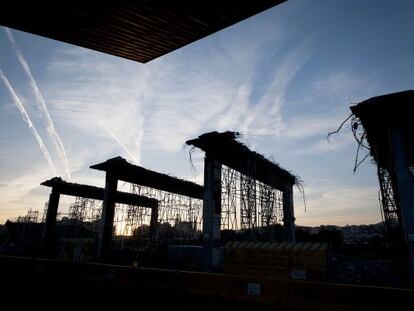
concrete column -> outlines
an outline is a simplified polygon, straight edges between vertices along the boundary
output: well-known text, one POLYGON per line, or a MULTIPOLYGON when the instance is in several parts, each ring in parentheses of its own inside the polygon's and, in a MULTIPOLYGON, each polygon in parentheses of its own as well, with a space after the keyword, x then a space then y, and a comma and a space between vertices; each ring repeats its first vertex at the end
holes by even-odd
POLYGON ((397 195, 401 214, 403 231, 410 255, 409 261, 411 276, 414 280, 414 175, 410 172, 407 154, 408 149, 413 146, 406 146, 405 144, 400 130, 392 130, 390 133, 390 144, 392 149, 393 163, 393 184, 395 182, 398 190, 397 195))
POLYGON ((43 251, 44 255, 49 256, 53 254, 55 243, 56 238, 55 233, 56 222, 58 207, 59 206, 60 194, 55 187, 53 187, 49 197, 48 205, 45 223, 43 231, 43 251))
POLYGON ((295 220, 294 215, 293 192, 293 186, 289 186, 284 192, 283 190, 283 213, 284 217, 283 217, 285 236, 286 241, 291 242, 295 242, 295 226, 294 222, 295 220))
POLYGON ((117 190, 117 186, 118 180, 116 176, 110 172, 106 172, 106 179, 104 196, 102 213, 101 218, 101 225, 98 244, 97 259, 100 261, 104 261, 108 259, 109 251, 110 249, 113 231, 113 225, 115 209, 115 195, 117 190))
POLYGON ((157 238, 158 232, 157 228, 158 222, 158 205, 157 207, 153 207, 151 211, 150 228, 150 235, 149 254, 149 262, 151 263, 153 259, 155 250, 155 243, 157 238))
POLYGON ((221 163, 208 154, 206 154, 204 169, 204 187, 203 210, 203 236, 207 253, 205 265, 206 265, 208 269, 212 269, 216 267, 220 264, 220 241, 221 219, 221 163))
POLYGON ((157 207, 153 207, 151 211, 150 228, 150 236, 151 244, 157 237, 158 217, 158 205, 157 207))

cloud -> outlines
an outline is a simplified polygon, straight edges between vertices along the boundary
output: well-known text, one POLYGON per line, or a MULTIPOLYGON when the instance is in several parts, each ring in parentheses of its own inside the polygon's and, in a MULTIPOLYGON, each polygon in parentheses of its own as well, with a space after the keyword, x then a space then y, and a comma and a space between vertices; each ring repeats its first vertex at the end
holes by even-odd
MULTIPOLYGON (((186 59, 176 58, 169 62, 158 60, 144 66, 134 64, 124 68, 123 61, 105 56, 96 57, 92 60, 89 54, 67 53, 64 62, 60 54, 56 54, 48 66, 48 72, 53 76, 65 76, 65 90, 53 82, 47 92, 54 102, 53 110, 58 119, 73 128, 95 138, 96 145, 101 144, 104 139, 109 136, 96 119, 102 119, 118 137, 122 137, 122 142, 138 159, 142 150, 141 145, 150 150, 161 150, 174 153, 180 151, 186 139, 204 129, 215 129, 216 118, 229 103, 232 96, 234 80, 223 77, 219 80, 222 64, 226 63, 227 59, 210 59, 204 56, 206 63, 212 62, 211 70, 187 67, 186 59), (65 68, 72 68, 68 73, 65 68)), ((199 67, 198 62, 194 60, 195 67, 199 67)))
POLYGON ((263 81, 253 67, 245 79, 239 86, 235 97, 232 103, 221 117, 218 123, 218 128, 232 128, 243 133, 254 135, 259 135, 280 136, 288 129, 282 112, 289 86, 296 75, 302 68, 311 55, 312 38, 309 37, 293 48, 284 54, 280 55, 281 61, 275 66, 269 65, 273 72, 271 80, 267 84, 263 93, 259 98, 257 102, 252 102, 252 95, 257 92, 259 88, 263 88, 263 81))
MULTIPOLYGON (((80 178, 85 183, 97 182, 95 175, 90 175, 88 168, 93 163, 103 161, 118 154, 153 164, 151 158, 142 158, 145 150, 172 155, 181 151, 185 141, 198 133, 219 128, 224 130, 241 128, 251 132, 259 132, 274 135, 283 121, 281 108, 289 85, 308 58, 310 43, 296 45, 275 67, 275 72, 269 72, 271 77, 257 103, 252 103, 252 94, 261 82, 257 70, 257 59, 252 57, 243 65, 242 59, 234 55, 211 53, 195 53, 190 56, 178 54, 143 65, 133 63, 117 58, 70 46, 65 46, 53 51, 46 67, 47 87, 44 91, 45 97, 49 98, 49 110, 63 130, 62 135, 71 157, 72 173, 78 182, 80 178), (102 121, 115 136, 102 126, 102 121)), ((159 163, 156 170, 176 169, 173 163, 159 163)), ((202 168, 193 176, 189 176, 190 180, 202 182, 202 168)), ((267 47, 254 49, 255 53, 268 54, 267 47)), ((211 52, 218 47, 215 39, 209 42, 211 52)), ((246 58, 246 50, 241 54, 246 58)), ((202 161, 196 165, 202 167, 202 161)), ((38 203, 39 198, 34 198, 38 203)))
POLYGON ((106 124, 102 122, 102 125, 104 128, 113 138, 125 151, 129 156, 132 161, 133 164, 139 164, 140 162, 132 153, 122 142, 115 134, 106 124))
POLYGON ((3 81, 11 96, 23 119, 27 125, 31 130, 38 144, 40 149, 48 163, 54 174, 56 175, 56 169, 53 162, 49 152, 37 130, 34 125, 23 104, 19 97, 17 95, 13 88, 1 69, 0 70, 0 77, 3 81))
MULTIPOLYGON (((300 154, 319 154, 324 153, 339 152, 343 150, 347 147, 351 145, 356 143, 351 133, 349 131, 347 132, 338 134, 337 133, 335 137, 331 137, 328 141, 325 135, 314 143, 307 147, 301 148, 295 151, 300 154)), ((346 129, 343 130, 346 131, 346 129)))
POLYGON ((37 105, 40 111, 41 111, 47 127, 47 131, 55 146, 59 156, 64 165, 67 177, 70 179, 71 174, 65 148, 61 139, 57 132, 48 110, 46 103, 42 94, 33 76, 29 66, 26 60, 16 42, 10 29, 5 27, 5 31, 16 52, 17 57, 25 72, 30 81, 31 86, 35 95, 37 105))
POLYGON ((338 127, 338 125, 342 122, 343 116, 334 115, 328 114, 318 114, 316 115, 300 115, 289 118, 286 122, 285 130, 283 132, 283 136, 289 139, 303 139, 314 136, 325 135, 338 127))
MULTIPOLYGON (((139 159, 144 150, 157 150, 170 153, 180 152, 185 141, 202 132, 213 130, 236 130, 246 134, 270 135, 274 137, 280 136, 283 131, 287 131, 285 118, 282 114, 288 88, 295 77, 310 57, 313 38, 304 39, 286 51, 281 51, 277 44, 282 38, 281 31, 272 32, 271 34, 263 35, 254 49, 230 49, 229 44, 236 45, 241 43, 233 39, 228 42, 224 39, 232 36, 224 34, 206 40, 198 45, 188 47, 192 53, 185 53, 185 49, 144 65, 136 64, 105 55, 87 51, 71 52, 72 47, 61 48, 52 54, 51 61, 47 66, 52 81, 47 92, 53 103, 52 109, 58 120, 90 137, 97 149, 109 135, 95 119, 102 119, 118 137, 122 137, 122 143, 139 159), (268 70, 269 80, 264 85, 260 73, 263 59, 274 61, 268 70), (260 89, 265 89, 260 96, 251 97, 260 89), (64 88, 57 82, 65 80, 64 88)), ((111 150, 119 150, 127 154, 124 148, 117 149, 114 145, 111 150)), ((99 148, 106 154, 112 153, 109 149, 99 148)))
POLYGON ((141 146, 144 133, 144 118, 142 104, 144 87, 150 79, 145 68, 141 66, 125 66, 125 61, 88 51, 84 53, 73 53, 65 51, 78 48, 59 49, 53 56, 52 61, 48 64, 47 71, 51 77, 65 77, 65 85, 63 89, 59 82, 49 84, 48 96, 53 99, 52 108, 57 119, 73 134, 65 137, 72 150, 72 161, 77 161, 79 167, 83 165, 84 170, 91 161, 99 161, 115 154, 125 155, 139 162, 141 157, 141 146), (116 135, 118 142, 112 134, 116 135), (107 129, 101 125, 105 124, 107 129), (68 72, 66 68, 71 68, 68 72))

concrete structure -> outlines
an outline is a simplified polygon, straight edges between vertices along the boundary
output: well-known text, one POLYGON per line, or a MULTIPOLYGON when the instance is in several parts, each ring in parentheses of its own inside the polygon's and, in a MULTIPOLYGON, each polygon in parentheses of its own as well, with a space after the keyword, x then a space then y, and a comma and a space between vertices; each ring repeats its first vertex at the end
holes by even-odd
MULTIPOLYGON (((203 187, 194 183, 149 170, 129 163, 124 159, 120 157, 116 157, 99 164, 92 165, 91 168, 106 172, 106 178, 102 217, 102 228, 100 234, 98 253, 98 258, 104 260, 107 258, 112 234, 113 220, 114 215, 118 180, 153 188, 186 196, 199 199, 203 199, 203 187)), ((153 214, 154 219, 157 216, 153 214)))
POLYGON ((205 263, 206 267, 217 267, 220 263, 220 241, 221 219, 221 164, 218 160, 211 156, 206 156, 204 167, 204 188, 203 211, 203 237, 206 242, 207 250, 208 248, 208 257, 205 263))
POLYGON ((81 1, 77 0, 53 2, 35 2, 14 0, 0 10, 0 24, 27 32, 125 58, 144 63, 161 56, 272 7, 286 1, 281 0, 239 1, 235 0, 217 1, 208 0, 190 1, 178 1, 174 0, 166 1, 139 0, 131 1, 81 1))
POLYGON ((240 172, 248 177, 261 182, 273 188, 283 192, 283 220, 285 231, 285 237, 286 241, 295 242, 295 233, 293 201, 293 186, 296 182, 296 178, 291 174, 274 163, 266 159, 261 155, 249 149, 244 145, 237 141, 237 133, 231 132, 217 133, 219 132, 210 132, 202 135, 195 139, 187 141, 187 145, 191 145, 199 148, 205 151, 204 182, 204 196, 203 213, 204 217, 203 230, 204 237, 206 244, 210 249, 211 257, 209 262, 212 267, 217 266, 219 262, 219 252, 221 221, 221 174, 222 164, 240 172))
POLYGON ((412 115, 412 110, 414 106, 414 91, 410 90, 371 98, 350 108, 356 118, 353 125, 355 131, 360 121, 365 132, 363 138, 367 140, 371 154, 377 165, 381 191, 383 210, 388 236, 392 238, 392 243, 398 244, 400 240, 404 241, 409 253, 409 258, 412 276, 414 277, 414 125, 412 115))
POLYGON ((156 229, 158 213, 158 201, 154 199, 145 197, 140 195, 122 192, 116 190, 116 183, 111 179, 107 180, 106 189, 87 185, 65 182, 60 178, 56 177, 41 183, 41 185, 52 188, 49 199, 45 224, 43 235, 43 246, 45 254, 48 255, 52 253, 54 248, 55 229, 60 195, 65 195, 88 198, 100 200, 104 201, 101 223, 102 226, 101 235, 99 239, 98 258, 105 258, 109 249, 112 236, 112 231, 114 212, 116 203, 146 207, 152 209, 151 226, 151 231, 154 235, 156 229))

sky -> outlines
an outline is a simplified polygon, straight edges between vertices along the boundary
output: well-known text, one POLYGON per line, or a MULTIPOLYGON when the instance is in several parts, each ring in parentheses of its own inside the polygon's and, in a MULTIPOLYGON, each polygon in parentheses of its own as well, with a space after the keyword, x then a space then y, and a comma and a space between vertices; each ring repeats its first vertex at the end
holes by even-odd
POLYGON ((208 131, 234 130, 242 134, 241 141, 300 177, 304 182, 306 198, 306 211, 300 192, 295 188, 295 208, 296 224, 303 225, 333 224, 337 225, 375 223, 381 221, 376 167, 368 160, 354 174, 353 169, 357 145, 348 124, 328 142, 325 136, 350 115, 349 106, 375 96, 414 88, 414 1, 290 0, 284 3, 150 62, 143 64, 18 31, 0 26, 0 223, 25 213, 29 208, 42 210, 50 190, 39 183, 56 175, 75 182, 104 186, 104 174, 88 167, 118 155, 150 169, 202 183, 203 152, 193 154, 194 170, 190 163, 185 141, 208 131))

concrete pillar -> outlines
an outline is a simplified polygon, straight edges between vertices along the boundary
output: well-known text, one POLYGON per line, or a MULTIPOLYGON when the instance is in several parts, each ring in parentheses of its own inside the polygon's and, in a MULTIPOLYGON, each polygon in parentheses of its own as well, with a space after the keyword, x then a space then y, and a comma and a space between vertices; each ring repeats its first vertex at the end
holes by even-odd
POLYGON ((212 269, 216 267, 220 264, 220 241, 221 219, 221 163, 208 154, 206 154, 204 169, 204 187, 203 210, 203 236, 206 248, 206 260, 205 264, 208 269, 212 269))
POLYGON ((401 130, 392 130, 390 133, 390 144, 392 149, 393 165, 393 175, 398 191, 397 193, 402 221, 402 225, 406 242, 407 244, 410 256, 409 260, 411 276, 414 280, 414 175, 410 172, 407 154, 408 148, 413 147, 405 145, 401 130))
POLYGON ((43 237, 42 235, 43 243, 42 241, 43 254, 47 256, 52 256, 54 248, 56 239, 56 230, 55 232, 56 225, 56 221, 57 213, 59 205, 60 194, 54 186, 49 196, 49 201, 47 205, 46 219, 44 228, 43 229, 43 237))
POLYGON ((286 241, 291 242, 295 242, 295 226, 294 222, 295 220, 294 215, 293 192, 293 186, 288 186, 283 193, 283 217, 285 236, 286 241))
POLYGON ((108 259, 111 243, 113 231, 113 225, 115 209, 115 196, 117 189, 118 180, 116 176, 110 172, 106 172, 106 179, 104 196, 102 212, 101 219, 101 225, 100 229, 98 245, 97 258, 100 261, 104 261, 108 259))
POLYGON ((43 251, 44 255, 49 256, 53 254, 56 238, 55 233, 56 221, 59 203, 60 198, 60 194, 55 187, 53 187, 49 197, 48 205, 45 223, 43 231, 43 251))
POLYGON ((149 262, 151 263, 153 259, 155 250, 155 243, 157 238, 158 232, 157 228, 158 222, 158 205, 157 207, 153 207, 151 211, 150 228, 150 235, 149 254, 149 262))
POLYGON ((150 237, 151 243, 157 238, 157 234, 158 218, 158 205, 157 207, 153 207, 151 211, 150 228, 150 237))

